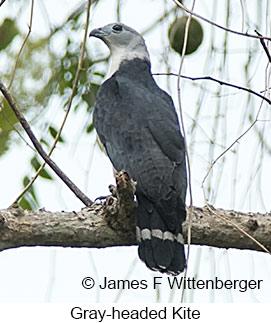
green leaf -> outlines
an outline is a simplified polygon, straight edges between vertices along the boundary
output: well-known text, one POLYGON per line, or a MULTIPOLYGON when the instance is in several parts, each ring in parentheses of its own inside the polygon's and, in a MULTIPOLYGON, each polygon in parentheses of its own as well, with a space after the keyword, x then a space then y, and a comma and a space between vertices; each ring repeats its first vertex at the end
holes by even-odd
MULTIPOLYGON (((35 156, 31 159, 31 161, 30 162, 33 167, 37 172, 41 165, 41 164, 35 156)), ((53 179, 49 173, 43 168, 39 175, 40 176, 45 179, 50 180, 52 180, 53 179)))
POLYGON ((97 92, 100 86, 100 84, 92 83, 91 84, 87 92, 83 94, 82 95, 82 99, 87 103, 89 107, 93 107, 96 99, 97 92))
POLYGON ((43 168, 43 169, 40 173, 39 175, 43 178, 49 180, 53 180, 52 176, 43 168))
MULTIPOLYGON (((50 126, 49 127, 49 131, 52 137, 55 139, 57 134, 57 131, 54 127, 50 126)), ((64 140, 62 136, 60 134, 59 140, 58 138, 58 142, 60 142, 64 143, 64 140)))
POLYGON ((0 129, 0 156, 4 154, 9 148, 9 144, 7 143, 9 143, 10 135, 10 131, 5 131, 5 132, 0 129))
POLYGON ((27 176, 26 175, 23 179, 23 186, 26 187, 30 181, 30 178, 27 176))
POLYGON ((27 198, 23 196, 20 201, 19 204, 22 209, 33 210, 34 208, 34 207, 31 203, 27 198))
POLYGON ((93 131, 94 129, 94 123, 93 122, 87 127, 86 132, 87 133, 89 133, 93 131))
POLYGON ((2 109, 0 109, 0 156, 2 156, 10 147, 11 146, 10 141, 10 136, 12 132, 14 129, 15 124, 18 122, 14 114, 8 105, 8 103, 4 100, 2 105, 2 109))
POLYGON ((40 141, 40 143, 44 144, 45 146, 49 148, 50 147, 46 140, 43 138, 41 138, 40 141))
MULTIPOLYGON (((34 184, 32 184, 30 188, 29 188, 27 192, 30 194, 37 205, 39 204, 39 202, 37 198, 34 186, 34 184)), ((27 176, 26 175, 23 179, 23 186, 26 187, 30 181, 30 178, 27 176)))
POLYGON ((40 168, 41 164, 35 156, 31 159, 31 161, 30 162, 33 167, 36 171, 40 168))
POLYGON ((12 41, 14 37, 18 34, 18 30, 15 24, 15 21, 11 20, 10 18, 6 18, 0 27, 0 50, 2 50, 6 48, 12 41))
POLYGON ((101 77, 101 79, 104 79, 105 75, 106 74, 99 71, 94 71, 93 70, 92 75, 95 75, 101 77))

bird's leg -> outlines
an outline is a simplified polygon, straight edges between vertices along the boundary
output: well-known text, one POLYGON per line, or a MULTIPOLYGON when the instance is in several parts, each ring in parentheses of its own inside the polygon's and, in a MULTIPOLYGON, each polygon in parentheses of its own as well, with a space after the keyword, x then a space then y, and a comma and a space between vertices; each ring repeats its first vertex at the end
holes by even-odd
POLYGON ((108 187, 110 192, 113 197, 117 197, 117 187, 115 185, 111 184, 110 183, 109 187, 108 187))
POLYGON ((105 195, 97 197, 94 201, 95 203, 98 200, 103 201, 101 200, 106 200, 108 198, 112 196, 113 197, 117 198, 117 191, 116 193, 117 189, 116 186, 115 186, 112 184, 111 183, 108 187, 109 191, 110 191, 111 195, 105 195))

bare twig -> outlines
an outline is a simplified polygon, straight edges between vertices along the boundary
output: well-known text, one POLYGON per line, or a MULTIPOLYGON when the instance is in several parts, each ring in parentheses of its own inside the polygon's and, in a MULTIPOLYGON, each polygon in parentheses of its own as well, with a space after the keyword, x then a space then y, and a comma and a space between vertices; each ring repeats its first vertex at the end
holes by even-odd
POLYGON ((121 22, 121 9, 122 1, 120 0, 117 1, 116 14, 117 18, 117 22, 121 22))
POLYGON ((246 236, 254 242, 256 242, 254 243, 260 247, 260 249, 261 249, 269 254, 271 254, 269 250, 261 243, 251 235, 244 230, 238 225, 232 221, 222 216, 217 212, 215 212, 215 210, 209 205, 204 206, 215 216, 219 217, 220 219, 226 223, 231 225, 237 229, 240 232, 246 236))
MULTIPOLYGON (((220 84, 221 85, 225 85, 231 87, 248 92, 258 97, 267 102, 271 105, 271 101, 270 99, 251 89, 237 85, 227 82, 214 78, 210 76, 196 77, 192 77, 181 75, 181 78, 188 79, 193 81, 202 80, 208 80, 216 82, 220 84)), ((174 73, 154 73, 153 75, 168 75, 177 76, 178 78, 178 74, 174 73)))
POLYGON ((21 46, 17 56, 15 62, 11 76, 11 78, 7 88, 10 89, 14 79, 19 59, 20 56, 27 41, 30 35, 32 26, 33 16, 34 0, 32 0, 31 5, 30 15, 30 19, 28 29, 28 31, 21 46))
MULTIPOLYGON (((184 122, 183 117, 181 97, 181 89, 180 85, 181 77, 181 73, 184 61, 185 54, 187 46, 189 31, 190 24, 192 16, 193 15, 189 15, 185 27, 184 42, 183 46, 179 70, 178 75, 177 84, 178 100, 182 131, 183 131, 184 140, 187 164, 188 176, 188 186, 190 201, 188 216, 188 225, 187 240, 188 246, 186 258, 187 266, 184 271, 184 277, 188 276, 187 275, 189 257, 190 253, 191 235, 192 218, 193 214, 191 211, 191 208, 193 204, 192 190, 191 173, 191 168, 188 148, 186 135, 184 122)), ((181 303, 184 299, 185 289, 183 287, 181 297, 181 303)), ((195 0, 193 0, 192 7, 192 12, 195 5, 195 0)))
MULTIPOLYGON (((202 183, 202 187, 205 201, 207 201, 207 200, 204 189, 204 184, 215 164, 237 143, 238 143, 240 139, 246 135, 255 125, 259 120, 259 116, 263 106, 263 99, 258 110, 256 114, 256 116, 254 120, 248 128, 230 145, 214 160, 212 162, 206 174, 203 179, 202 183)), ((246 236, 252 241, 257 244, 259 248, 265 251, 270 254, 270 250, 267 249, 263 244, 259 242, 259 240, 254 237, 249 233, 231 220, 228 220, 215 213, 210 206, 207 205, 207 207, 211 213, 221 218, 224 222, 229 224, 234 227, 240 232, 244 235, 246 236)), ((268 87, 267 84, 266 87, 268 87)))
MULTIPOLYGON (((230 145, 214 160, 212 162, 206 174, 203 179, 202 183, 202 187, 205 200, 207 201, 205 194, 204 188, 204 184, 206 180, 214 166, 222 156, 224 156, 235 144, 239 142, 239 140, 249 132, 259 120, 259 116, 263 105, 263 101, 262 101, 258 110, 256 116, 254 120, 251 124, 235 141, 230 145)), ((266 88, 268 88, 268 84, 266 84, 266 88)), ((264 97, 262 98, 267 100, 267 98, 264 97)), ((260 96, 259 93, 258 96, 260 96)))
MULTIPOLYGON (((91 0, 88 0, 88 5, 86 9, 87 10, 85 28, 84 36, 83 40, 77 69, 75 77, 73 84, 72 92, 69 99, 67 108, 61 125, 56 135, 53 143, 48 153, 48 156, 51 156, 52 153, 55 148, 57 143, 59 139, 66 121, 71 108, 73 97, 74 97, 79 78, 80 72, 82 69, 82 64, 84 56, 85 51, 85 47, 88 31, 87 33, 89 22, 89 13, 91 4, 91 0)), ((37 171, 36 173, 18 196, 13 203, 17 203, 20 199, 33 184, 45 166, 47 162, 44 162, 37 171)))
MULTIPOLYGON (((206 174, 203 179, 201 186, 203 188, 206 180, 214 166, 222 156, 224 156, 235 144, 239 142, 239 140, 247 134, 254 126, 258 121, 258 119, 262 106, 262 104, 261 104, 257 112, 255 119, 247 129, 230 145, 214 160, 212 162, 206 174)), ((206 197, 204 193, 204 197, 206 201, 206 197)))
POLYGON ((30 127, 27 121, 24 117, 13 98, 8 90, 1 81, 0 84, 0 89, 16 116, 18 120, 28 135, 34 146, 40 155, 45 161, 62 180, 72 191, 86 206, 90 206, 93 202, 82 192, 77 187, 64 173, 46 153, 35 136, 30 127))
POLYGON ((181 3, 177 0, 173 0, 178 7, 179 7, 191 15, 192 15, 214 26, 223 30, 237 35, 244 36, 257 39, 262 39, 271 40, 271 37, 263 36, 259 36, 254 34, 239 32, 220 25, 198 14, 187 8, 181 3))
POLYGON ((245 19, 245 13, 243 0, 240 0, 241 12, 242 18, 241 22, 242 20, 242 32, 244 31, 245 19))
MULTIPOLYGON (((265 43, 264 38, 260 38, 260 41, 263 48, 267 56, 270 63, 271 63, 271 56, 269 51, 265 43)), ((255 31, 257 34, 258 35, 262 37, 262 36, 256 29, 255 31)))

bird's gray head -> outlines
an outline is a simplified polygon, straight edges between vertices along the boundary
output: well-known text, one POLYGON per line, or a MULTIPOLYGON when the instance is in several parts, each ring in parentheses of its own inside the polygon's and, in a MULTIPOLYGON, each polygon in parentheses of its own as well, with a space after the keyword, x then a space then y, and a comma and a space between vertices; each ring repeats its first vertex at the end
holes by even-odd
POLYGON ((143 37, 136 31, 130 27, 125 25, 121 23, 112 23, 103 27, 92 30, 89 35, 103 40, 110 50, 112 57, 112 64, 110 74, 110 76, 116 71, 123 60, 131 60, 137 58, 143 59, 149 61, 149 54, 144 41, 143 37))

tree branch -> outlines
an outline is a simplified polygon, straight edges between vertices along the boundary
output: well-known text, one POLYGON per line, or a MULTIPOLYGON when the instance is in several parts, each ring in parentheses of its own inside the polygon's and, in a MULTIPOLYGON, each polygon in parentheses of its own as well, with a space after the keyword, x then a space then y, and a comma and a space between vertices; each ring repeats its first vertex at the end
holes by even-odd
MULTIPOLYGON (((270 63, 271 63, 271 56, 267 46, 266 46, 265 42, 263 38, 260 38, 260 41, 263 48, 267 56, 270 63)), ((261 35, 256 29, 255 31, 257 35, 262 37, 262 33, 261 35)))
MULTIPOLYGON (((85 29, 84 36, 81 48, 80 55, 78 62, 78 66, 76 72, 71 94, 69 99, 64 117, 60 127, 54 139, 54 141, 48 152, 48 153, 49 158, 52 154, 55 148, 60 137, 68 116, 71 109, 73 98, 74 98, 78 82, 80 73, 82 69, 83 59, 84 57, 86 41, 88 32, 89 20, 89 15, 91 3, 91 0, 88 0, 88 2, 86 10, 86 16, 85 29)), ((35 175, 33 176, 29 182, 24 188, 20 194, 17 197, 13 203, 18 203, 18 202, 21 198, 29 189, 33 184, 38 177, 41 172, 46 165, 45 161, 39 168, 35 175)))
POLYGON ((82 192, 79 189, 65 174, 55 163, 46 153, 32 131, 27 121, 21 112, 17 105, 15 101, 4 84, 0 82, 0 90, 9 104, 17 118, 29 137, 37 151, 44 160, 53 170, 60 178, 71 190, 86 206, 90 206, 93 202, 82 192))
POLYGON ((253 34, 245 33, 230 29, 226 27, 220 25, 196 13, 192 11, 194 10, 190 10, 186 7, 178 0, 174 0, 172 1, 176 3, 175 4, 186 12, 218 28, 231 33, 238 35, 252 38, 257 39, 262 39, 271 40, 271 37, 255 35, 253 34))
POLYGON ((6 0, 1 0, 0 3, 0 7, 3 5, 6 0))
MULTIPOLYGON (((78 212, 50 212, 42 209, 38 211, 31 211, 19 209, 19 207, 12 207, 4 210, 0 210, 0 250, 24 246, 52 246, 75 247, 85 247, 98 248, 116 246, 127 246, 136 244, 134 225, 128 226, 129 215, 127 213, 127 222, 121 222, 118 213, 115 213, 116 207, 116 202, 115 198, 111 196, 104 204, 93 204, 90 208, 85 208, 78 212)), ((193 216, 192 225, 192 244, 210 246, 222 248, 251 249, 250 250, 263 251, 261 247, 233 226, 230 222, 237 225, 251 234, 254 238, 262 243, 267 249, 271 250, 271 214, 247 213, 237 212, 232 210, 214 209, 212 213, 208 208, 192 207, 193 216)), ((184 236, 187 240, 187 227, 184 223, 184 236)), ((133 218, 130 213, 130 219, 132 223, 133 218)))
MULTIPOLYGON (((268 103, 270 106, 271 104, 271 100, 265 96, 249 88, 244 87, 237 85, 221 80, 215 78, 210 76, 193 77, 182 75, 179 77, 186 79, 194 81, 203 80, 208 80, 219 83, 221 86, 223 85, 245 91, 256 96, 257 96, 268 103)), ((178 77, 178 74, 176 73, 153 73, 153 75, 160 76, 166 75, 170 75, 178 77)))
POLYGON ((34 0, 32 0, 31 3, 30 15, 30 19, 28 27, 28 31, 25 37, 17 55, 13 69, 11 75, 10 81, 8 87, 8 89, 10 89, 14 80, 15 75, 19 60, 20 57, 28 39, 31 33, 32 28, 33 14, 34 4, 34 0))
POLYGON ((76 247, 105 247, 119 245, 130 245, 135 244, 135 221, 132 215, 135 204, 133 197, 135 192, 135 182, 129 179, 128 174, 124 171, 117 173, 116 178, 117 187, 109 187, 113 193, 101 204, 93 204, 89 207, 83 209, 79 212, 50 212, 43 209, 36 211, 23 210, 16 204, 4 210, 0 210, 0 250, 24 246, 53 246, 76 247))
MULTIPOLYGON (((128 181, 127 173, 121 172, 117 174, 117 187, 109 197, 103 203, 93 204, 88 208, 84 208, 79 212, 49 212, 44 210, 34 211, 22 210, 16 205, 4 210, 0 210, 0 250, 24 246, 52 246, 75 247, 85 247, 98 248, 116 246, 127 246, 136 244, 135 229, 135 221, 133 216, 135 184, 133 181, 128 181)), ((252 250, 263 251, 262 244, 267 249, 271 251, 271 214, 244 213, 231 210, 215 209, 208 206, 203 208, 192 207, 187 210, 193 213, 192 222, 192 244, 203 245, 226 248, 248 249, 252 250), (253 236, 253 241, 248 235, 253 236), (260 244, 254 241, 258 240, 260 244)), ((184 236, 187 240, 187 223, 184 223, 184 236)))

